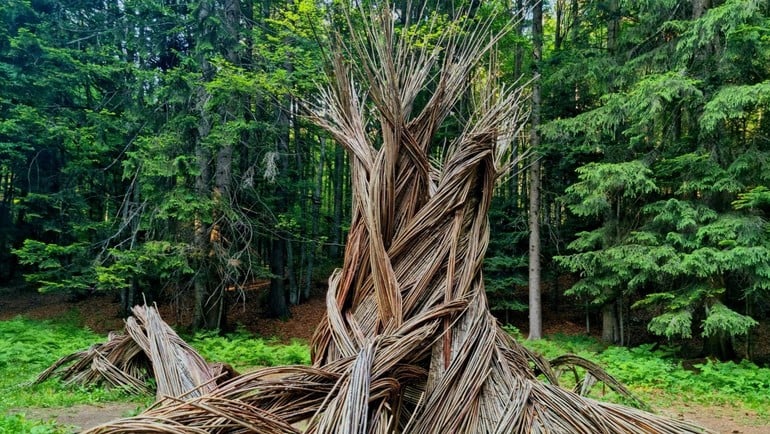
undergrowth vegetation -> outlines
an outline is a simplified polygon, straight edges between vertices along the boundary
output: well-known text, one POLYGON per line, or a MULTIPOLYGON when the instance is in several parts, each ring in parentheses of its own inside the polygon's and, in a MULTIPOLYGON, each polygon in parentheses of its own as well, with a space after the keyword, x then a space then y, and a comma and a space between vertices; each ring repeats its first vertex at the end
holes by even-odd
POLYGON ((104 339, 89 330, 79 327, 74 317, 64 317, 55 321, 36 321, 20 318, 0 322, 0 433, 43 433, 66 432, 49 422, 29 420, 22 414, 9 414, 20 412, 29 407, 65 407, 77 404, 90 404, 111 401, 132 399, 118 390, 108 390, 98 387, 67 387, 55 380, 36 385, 30 385, 37 375, 61 357, 76 351, 84 349, 104 339))
POLYGON ((280 344, 277 340, 256 338, 246 331, 240 330, 222 337, 214 332, 201 332, 186 340, 208 361, 228 363, 237 370, 247 370, 254 367, 275 366, 299 364, 310 364, 309 345, 296 340, 289 344, 280 344))
POLYGON ((4 415, 0 416, 0 433, 19 433, 42 434, 62 434, 70 432, 66 427, 57 426, 53 421, 40 421, 28 420, 24 414, 13 414, 11 415, 4 415))
MULTIPOLYGON (((526 346, 541 353, 549 359, 565 353, 575 353, 598 363, 644 401, 657 408, 665 408, 678 403, 696 403, 706 406, 722 406, 729 405, 752 410, 762 419, 770 422, 770 368, 758 366, 748 361, 734 362, 721 362, 705 359, 694 361, 684 361, 675 357, 676 349, 649 344, 631 348, 621 347, 606 347, 596 340, 585 336, 555 335, 540 341, 523 341, 526 346)), ((599 387, 598 393, 600 398, 614 400, 618 399, 612 393, 599 387)))

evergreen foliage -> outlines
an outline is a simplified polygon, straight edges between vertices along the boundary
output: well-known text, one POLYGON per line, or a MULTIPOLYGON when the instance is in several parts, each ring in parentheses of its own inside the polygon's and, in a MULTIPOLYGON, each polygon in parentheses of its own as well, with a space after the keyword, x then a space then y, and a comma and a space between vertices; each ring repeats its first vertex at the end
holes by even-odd
POLYGON ((624 296, 631 299, 634 308, 625 314, 651 316, 648 328, 652 333, 671 338, 704 337, 704 352, 730 358, 735 336, 748 336, 767 312, 760 307, 766 299, 770 264, 766 198, 767 181, 766 158, 770 143, 762 132, 769 103, 767 81, 769 76, 767 27, 769 9, 762 1, 728 1, 721 3, 694 2, 684 10, 679 2, 621 3, 621 13, 631 19, 621 23, 622 50, 607 54, 618 77, 584 109, 563 118, 556 118, 542 129, 551 142, 583 154, 589 161, 575 169, 579 180, 565 190, 564 200, 575 217, 582 219, 588 230, 578 232, 569 247, 573 253, 557 257, 558 262, 582 277, 568 293, 586 297, 605 310, 610 302, 622 311, 624 296), (625 166, 631 170, 611 173, 606 170, 625 166), (614 179, 619 172, 623 183, 614 179))
MULTIPOLYGON (((0 78, 6 84, 0 94, 0 282, 8 282, 22 275, 39 290, 83 294, 106 290, 120 295, 124 311, 144 297, 176 298, 196 307, 195 327, 219 328, 227 326, 219 307, 255 279, 308 280, 306 298, 312 285, 312 257, 322 255, 316 266, 325 262, 317 234, 331 232, 330 215, 343 212, 344 201, 333 200, 331 187, 320 189, 318 213, 308 213, 313 179, 331 186, 330 169, 342 170, 319 160, 329 142, 299 116, 299 100, 312 98, 322 55, 316 30, 324 13, 314 2, 259 3, 232 1, 156 2, 141 0, 124 3, 40 2, 13 0, 0 6, 0 78), (271 272, 269 264, 279 260, 283 265, 271 272)), ((278 300, 300 301, 298 286, 277 290, 278 300)))
MULTIPOLYGON (((0 257, 0 285, 12 284, 24 276, 31 287, 81 296, 102 290, 120 296, 125 311, 142 298, 178 300, 196 311, 192 327, 225 328, 227 303, 252 294, 245 290, 254 280, 271 279, 266 312, 274 316, 288 316, 288 304, 306 300, 340 260, 351 193, 346 157, 325 134, 302 117, 302 106, 315 100, 323 62, 340 51, 324 35, 323 27, 340 19, 338 5, 313 2, 180 1, 72 2, 9 0, 0 4, 0 257)), ((545 3, 542 59, 534 61, 530 2, 485 3, 471 12, 478 19, 505 10, 491 25, 501 29, 511 16, 523 18, 488 57, 501 66, 493 72, 480 67, 473 78, 482 84, 493 76, 503 82, 539 77, 542 97, 539 126, 541 256, 546 300, 557 309, 562 295, 588 302, 591 322, 601 316, 608 340, 627 343, 631 323, 642 321, 663 339, 705 338, 704 352, 749 357, 758 322, 768 321, 770 289, 769 235, 770 191, 770 5, 760 0, 569 1, 545 3), (558 286, 565 272, 578 278, 572 288, 558 286)), ((530 161, 522 161, 496 192, 489 219, 493 233, 484 272, 490 303, 502 321, 523 309, 528 251, 525 218, 529 211, 530 161)), ((437 131, 436 142, 450 141, 463 130, 470 104, 466 94, 454 117, 437 131)), ((433 44, 449 20, 437 19, 432 26, 412 25, 416 44, 433 44)), ((440 15, 453 7, 442 3, 426 5, 424 15, 440 15)), ((510 150, 517 156, 531 145, 523 135, 510 150)), ((399 26, 414 18, 396 1, 399 26)), ((414 99, 415 110, 425 105, 428 88, 414 99)))

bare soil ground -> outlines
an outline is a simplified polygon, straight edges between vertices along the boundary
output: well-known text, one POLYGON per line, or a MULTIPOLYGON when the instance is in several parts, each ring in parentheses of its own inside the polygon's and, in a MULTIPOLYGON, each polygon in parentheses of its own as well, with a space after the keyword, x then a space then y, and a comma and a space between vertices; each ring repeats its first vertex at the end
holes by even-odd
POLYGON ((113 403, 104 403, 96 405, 78 405, 66 408, 32 408, 14 411, 14 413, 24 413, 27 419, 49 421, 54 420, 59 424, 69 427, 74 432, 82 431, 108 422, 118 418, 130 416, 137 413, 142 410, 132 403, 117 402, 113 403))
POLYGON ((698 404, 686 403, 680 402, 669 408, 656 410, 660 413, 676 419, 688 421, 700 426, 721 434, 766 434, 770 433, 770 426, 766 423, 761 422, 755 413, 743 411, 733 407, 706 407, 698 404))
MULTIPOLYGON (((0 297, 0 321, 20 315, 35 319, 46 319, 66 317, 76 310, 83 324, 99 334, 123 329, 123 321, 118 314, 118 303, 112 297, 98 295, 82 301, 70 302, 63 296, 21 292, 0 297)), ((274 337, 284 342, 299 339, 309 341, 325 310, 323 298, 317 297, 305 303, 291 308, 292 317, 286 321, 261 318, 257 297, 234 304, 230 309, 231 321, 261 336, 274 337)), ((694 403, 679 402, 668 408, 661 408, 657 411, 672 417, 690 421, 718 433, 737 434, 770 434, 770 425, 761 423, 755 414, 733 407, 705 407, 694 403)), ((47 420, 53 419, 76 430, 86 429, 120 417, 124 417, 137 412, 136 403, 106 403, 97 405, 81 405, 68 408, 31 408, 14 411, 24 413, 29 418, 47 420)), ((584 332, 583 326, 563 319, 545 318, 544 334, 575 334, 584 332)), ((160 306, 161 313, 166 321, 172 324, 177 320, 184 320, 189 313, 178 306, 160 306)))

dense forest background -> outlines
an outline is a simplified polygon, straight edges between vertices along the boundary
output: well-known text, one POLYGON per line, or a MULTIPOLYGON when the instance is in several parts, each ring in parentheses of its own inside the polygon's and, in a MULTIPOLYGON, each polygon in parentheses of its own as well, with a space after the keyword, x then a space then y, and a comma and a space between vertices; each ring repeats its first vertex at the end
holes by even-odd
MULTIPOLYGON (((339 54, 326 37, 328 25, 342 17, 339 3, 307 0, 143 0, 103 1, 5 0, 0 11, 0 285, 14 285, 22 279, 40 292, 63 291, 78 297, 105 291, 119 296, 124 310, 145 298, 189 305, 192 328, 225 328, 228 307, 257 282, 271 281, 263 293, 266 316, 288 316, 288 306, 311 297, 342 257, 350 209, 350 188, 346 154, 302 115, 305 105, 313 102, 328 58, 339 54)), ((754 358, 759 337, 769 335, 770 281, 770 3, 760 0, 611 0, 493 1, 470 4, 464 19, 497 12, 501 28, 509 19, 520 19, 489 60, 499 81, 529 80, 532 91, 531 133, 519 138, 516 153, 529 153, 514 175, 500 184, 490 217, 493 230, 485 267, 490 304, 503 321, 528 308, 527 291, 543 296, 545 316, 578 311, 607 342, 629 346, 649 338, 697 347, 705 355, 754 358)), ((449 27, 460 5, 428 2, 420 14, 446 14, 449 27)), ((441 137, 450 137, 463 127, 461 113, 441 128, 441 137)), ((406 5, 395 2, 394 11, 403 22, 421 17, 401 14, 406 5)))

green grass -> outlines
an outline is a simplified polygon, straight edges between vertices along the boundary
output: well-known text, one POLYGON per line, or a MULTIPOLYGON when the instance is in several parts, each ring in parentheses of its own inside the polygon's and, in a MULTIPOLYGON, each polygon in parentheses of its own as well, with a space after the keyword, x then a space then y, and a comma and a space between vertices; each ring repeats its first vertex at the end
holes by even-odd
POLYGON ((112 401, 125 398, 119 391, 107 391, 101 388, 81 387, 63 387, 58 381, 48 381, 39 385, 30 384, 40 373, 60 357, 85 348, 105 339, 87 330, 67 323, 56 323, 48 321, 34 321, 21 318, 0 322, 0 410, 33 406, 43 407, 68 406, 78 403, 90 403, 112 401))
POLYGON ((66 387, 56 380, 52 380, 36 385, 31 384, 37 375, 61 357, 104 340, 104 338, 76 325, 77 321, 74 314, 52 321, 34 321, 18 317, 8 321, 0 321, 0 433, 46 433, 67 432, 66 428, 57 426, 49 422, 30 420, 19 414, 10 414, 28 407, 67 407, 77 404, 89 404, 132 399, 117 390, 109 390, 99 387, 66 387))
POLYGON ((27 420, 23 414, 13 414, 0 416, 0 433, 4 434, 19 433, 42 434, 64 434, 72 431, 65 427, 59 426, 52 422, 48 422, 31 420, 27 420))
MULTIPOLYGON (((762 420, 770 422, 770 368, 758 366, 748 361, 738 363, 709 361, 694 365, 693 369, 683 368, 681 359, 676 358, 674 349, 664 347, 655 349, 652 345, 644 345, 632 348, 608 347, 591 337, 555 335, 539 341, 519 341, 550 358, 569 352, 585 357, 603 366, 607 372, 624 384, 635 394, 654 407, 664 408, 683 403, 695 403, 705 406, 730 406, 755 412, 762 420)), ((616 399, 610 393, 609 399, 616 399)))

